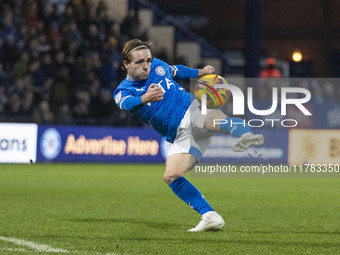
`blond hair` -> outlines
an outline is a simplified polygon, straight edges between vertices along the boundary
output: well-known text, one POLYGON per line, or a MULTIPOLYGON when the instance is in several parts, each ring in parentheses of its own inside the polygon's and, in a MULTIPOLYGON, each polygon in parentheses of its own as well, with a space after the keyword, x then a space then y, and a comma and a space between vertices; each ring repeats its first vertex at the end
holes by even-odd
POLYGON ((151 45, 151 43, 140 41, 142 40, 136 39, 132 39, 124 44, 123 49, 121 55, 121 66, 122 70, 124 70, 126 69, 123 63, 123 61, 127 61, 129 63, 131 60, 131 53, 136 50, 143 49, 150 49, 151 45))

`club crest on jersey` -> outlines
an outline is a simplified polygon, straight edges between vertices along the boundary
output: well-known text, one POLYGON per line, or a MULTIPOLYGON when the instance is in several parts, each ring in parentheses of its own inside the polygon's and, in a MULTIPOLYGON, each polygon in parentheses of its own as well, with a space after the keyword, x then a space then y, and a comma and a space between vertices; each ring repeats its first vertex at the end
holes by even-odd
POLYGON ((158 68, 157 66, 155 70, 156 72, 159 76, 164 76, 166 73, 165 69, 161 66, 158 66, 158 68))

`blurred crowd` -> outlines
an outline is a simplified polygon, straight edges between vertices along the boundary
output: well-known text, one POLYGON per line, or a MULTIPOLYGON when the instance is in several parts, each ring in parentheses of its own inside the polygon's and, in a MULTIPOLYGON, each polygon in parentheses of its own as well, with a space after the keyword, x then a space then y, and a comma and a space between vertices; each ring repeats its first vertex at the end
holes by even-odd
POLYGON ((123 44, 131 38, 137 37, 146 40, 145 35, 139 31, 138 25, 132 17, 128 17, 121 23, 116 22, 104 0, 94 4, 86 0, 0 0, 0 121, 13 122, 32 122, 50 124, 86 124, 109 125, 138 125, 139 121, 133 117, 119 110, 112 99, 112 93, 118 82, 123 79, 123 75, 120 71, 120 51, 123 44))
MULTIPOLYGON (((132 116, 118 109, 112 98, 112 92, 120 81, 124 78, 124 74, 120 70, 120 52, 123 44, 131 38, 147 39, 146 33, 140 30, 138 22, 131 16, 126 17, 120 24, 115 20, 105 1, 99 1, 96 5, 87 0, 0 0, 0 122, 33 122, 41 124, 74 124, 97 125, 140 125, 139 121, 132 116)), ((340 100, 340 90, 331 83, 322 87, 315 83, 311 84, 301 84, 315 91, 318 103, 333 100, 340 100)), ((261 100, 270 97, 267 84, 264 82, 257 95, 261 100)), ((167 52, 162 48, 157 56, 166 61, 168 60, 167 52)), ((176 59, 175 64, 186 64, 184 59, 176 59)))

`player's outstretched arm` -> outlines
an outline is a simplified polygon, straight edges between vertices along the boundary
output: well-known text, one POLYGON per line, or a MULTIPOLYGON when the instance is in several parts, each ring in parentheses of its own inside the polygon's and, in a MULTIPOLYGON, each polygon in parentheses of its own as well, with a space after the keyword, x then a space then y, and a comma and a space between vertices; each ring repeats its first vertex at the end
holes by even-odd
POLYGON ((198 71, 198 77, 201 77, 205 75, 214 73, 215 69, 213 66, 209 65, 206 66, 198 71))
POLYGON ((163 99, 164 94, 161 87, 157 87, 156 88, 157 84, 151 84, 148 89, 146 93, 142 95, 141 100, 144 105, 150 102, 157 102, 163 99))
POLYGON ((171 74, 175 81, 176 80, 180 80, 192 78, 198 78, 207 74, 210 74, 214 72, 215 70, 215 68, 209 65, 208 65, 201 69, 197 69, 186 67, 188 66, 180 65, 176 65, 174 66, 170 66, 171 68, 171 74))

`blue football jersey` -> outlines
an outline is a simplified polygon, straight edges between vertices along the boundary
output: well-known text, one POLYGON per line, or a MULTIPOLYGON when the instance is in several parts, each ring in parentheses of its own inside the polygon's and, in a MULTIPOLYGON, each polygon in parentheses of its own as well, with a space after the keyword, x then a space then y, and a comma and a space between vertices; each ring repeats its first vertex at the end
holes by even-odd
POLYGON ((194 96, 189 93, 176 82, 175 79, 192 78, 197 77, 198 70, 180 66, 170 66, 166 63, 154 57, 150 69, 150 73, 147 80, 135 81, 128 77, 119 84, 114 93, 114 98, 117 105, 122 109, 122 103, 129 97, 140 97, 147 92, 148 88, 151 84, 156 84, 162 88, 164 95, 163 100, 156 102, 150 102, 145 105, 142 104, 138 107, 133 108, 130 112, 137 116, 141 121, 151 126, 164 137, 163 138, 172 143, 176 137, 177 129, 187 110, 194 96))

